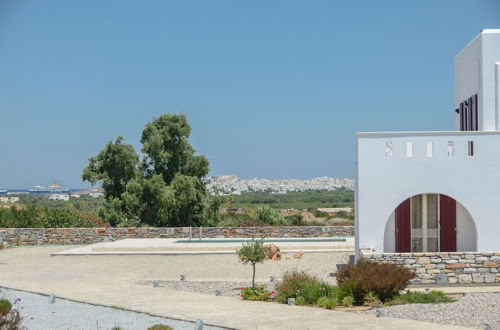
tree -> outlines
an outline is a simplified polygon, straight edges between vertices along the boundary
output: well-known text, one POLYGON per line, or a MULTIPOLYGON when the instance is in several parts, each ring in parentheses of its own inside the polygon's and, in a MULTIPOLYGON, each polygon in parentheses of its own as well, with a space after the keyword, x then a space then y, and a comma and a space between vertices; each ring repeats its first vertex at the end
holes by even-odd
POLYGON ((252 287, 255 287, 255 267, 257 263, 263 263, 267 256, 267 253, 269 248, 264 246, 263 238, 259 240, 253 240, 247 244, 243 243, 241 249, 237 250, 237 253, 241 262, 245 264, 251 263, 253 271, 252 280, 252 287))
POLYGON ((82 178, 94 184, 101 180, 105 191, 106 202, 99 212, 100 216, 109 221, 111 225, 126 226, 144 224, 152 226, 192 226, 202 224, 209 215, 213 218, 213 213, 205 211, 207 204, 211 202, 202 179, 209 172, 209 162, 203 155, 196 155, 188 139, 192 129, 183 114, 163 114, 146 124, 141 138, 143 157, 141 161, 131 145, 123 143, 119 136, 114 143, 110 141, 98 155, 89 159, 89 165, 84 169, 82 178))
POLYGON ((156 174, 162 175, 165 182, 168 186, 172 182, 177 174, 180 174, 193 177, 200 179, 208 174, 209 166, 208 160, 203 156, 194 156, 195 151, 188 141, 191 132, 191 128, 184 114, 163 114, 147 124, 142 134, 141 141, 143 145, 141 151, 145 153, 144 164, 144 168, 149 175, 156 174))
POLYGON ((139 158, 132 145, 123 143, 123 137, 118 136, 114 142, 108 142, 98 155, 90 158, 88 166, 83 170, 82 179, 88 181, 94 185, 98 182, 102 182, 102 186, 104 190, 105 198, 109 200, 120 197, 123 193, 128 182, 137 177, 139 173, 138 168, 139 162, 139 158))

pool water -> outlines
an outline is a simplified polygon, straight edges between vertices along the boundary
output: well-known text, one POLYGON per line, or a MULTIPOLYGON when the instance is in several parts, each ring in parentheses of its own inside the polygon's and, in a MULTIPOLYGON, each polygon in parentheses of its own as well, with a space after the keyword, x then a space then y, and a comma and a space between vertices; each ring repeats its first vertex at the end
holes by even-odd
MULTIPOLYGON (((293 242, 346 242, 346 237, 329 237, 327 238, 265 238, 263 243, 293 242)), ((190 240, 188 239, 178 240, 173 243, 241 243, 250 242, 255 239, 248 238, 234 239, 200 239, 194 238, 190 240)))

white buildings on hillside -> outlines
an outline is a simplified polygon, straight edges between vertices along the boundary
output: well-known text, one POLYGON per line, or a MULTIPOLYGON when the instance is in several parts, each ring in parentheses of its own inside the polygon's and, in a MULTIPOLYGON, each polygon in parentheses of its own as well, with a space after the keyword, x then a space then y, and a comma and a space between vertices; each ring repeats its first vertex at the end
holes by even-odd
POLYGON ((50 200, 65 201, 69 201, 70 196, 67 194, 51 194, 49 197, 50 200))
POLYGON ((414 252, 499 251, 498 229, 500 225, 498 203, 500 199, 500 97, 500 30, 484 30, 455 57, 455 111, 449 112, 455 123, 456 131, 436 132, 378 132, 357 134, 356 233, 356 250, 358 254, 361 249, 374 249, 378 252, 414 252))
POLYGON ((15 196, 11 197, 11 196, 7 197, 0 197, 0 203, 18 203, 19 201, 19 197, 15 196))
POLYGON ((322 177, 305 180, 291 179, 276 180, 258 179, 241 180, 236 176, 230 174, 225 176, 211 177, 207 179, 207 189, 212 192, 216 190, 224 194, 228 193, 239 194, 242 192, 267 192, 279 194, 290 192, 295 192, 317 190, 328 190, 347 189, 354 190, 354 180, 346 178, 338 178, 322 177))

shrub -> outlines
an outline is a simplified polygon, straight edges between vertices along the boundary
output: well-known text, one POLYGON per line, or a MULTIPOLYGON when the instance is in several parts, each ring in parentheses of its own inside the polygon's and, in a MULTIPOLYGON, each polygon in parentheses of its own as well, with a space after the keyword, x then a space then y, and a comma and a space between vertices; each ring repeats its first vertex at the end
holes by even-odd
POLYGON ((305 225, 304 221, 303 220, 303 216, 300 214, 292 214, 294 215, 285 216, 285 217, 287 224, 295 226, 301 226, 305 225))
POLYGON ((148 330, 174 330, 174 328, 170 327, 171 326, 160 324, 156 324, 158 325, 154 325, 148 328, 148 330))
POLYGON ((323 296, 335 296, 335 288, 330 285, 303 271, 292 270, 284 273, 281 281, 276 284, 276 289, 278 292, 277 301, 283 303, 287 303, 288 298, 296 298, 300 297, 304 298, 306 304, 312 305, 316 303, 319 298, 323 296))
POLYGON ((297 305, 305 305, 307 304, 306 300, 303 296, 299 296, 295 299, 297 300, 295 301, 297 305))
POLYGON ((267 253, 269 248, 264 245, 263 239, 258 240, 253 240, 247 243, 243 243, 241 249, 237 250, 237 253, 241 262, 245 264, 251 263, 253 269, 252 282, 252 287, 255 287, 255 267, 256 263, 263 263, 267 257, 267 253))
POLYGON ((354 303, 354 298, 351 296, 344 296, 342 299, 342 305, 347 306, 352 306, 354 303))
POLYGON ((255 220, 257 220, 265 223, 269 225, 282 225, 286 224, 286 220, 279 209, 276 209, 268 205, 261 205, 256 208, 255 220))
POLYGON ((457 300, 447 297, 444 292, 440 291, 433 290, 428 293, 418 292, 408 292, 404 294, 397 296, 386 302, 386 305, 390 305, 411 304, 417 303, 426 304, 432 303, 431 304, 455 302, 457 300))
POLYGON ((12 303, 6 299, 0 299, 0 317, 2 317, 6 315, 11 311, 12 307, 12 303))
POLYGON ((369 260, 361 259, 354 265, 349 265, 339 272, 337 282, 341 288, 346 291, 350 291, 355 300, 362 303, 364 298, 369 292, 373 292, 381 301, 386 301, 399 294, 400 291, 406 288, 409 280, 415 276, 414 272, 400 265, 374 262, 369 260))
POLYGON ((327 218, 331 215, 328 213, 317 209, 315 210, 314 211, 314 216, 317 218, 327 218))
MULTIPOLYGON (((0 299, 0 329, 13 330, 21 329, 21 324, 22 318, 19 313, 17 309, 13 309, 12 306, 13 306, 11 302, 5 299, 0 299)), ((16 302, 20 300, 16 300, 16 302)))
POLYGON ((266 290, 264 286, 255 286, 253 287, 241 288, 240 295, 244 300, 260 301, 264 301, 271 298, 272 296, 276 294, 276 291, 270 291, 266 290))
POLYGON ((336 298, 329 297, 323 296, 318 299, 317 304, 318 306, 329 309, 334 309, 338 304, 338 302, 336 298))
POLYGON ((382 305, 382 303, 376 294, 372 292, 368 292, 363 298, 363 304, 364 306, 375 307, 382 305))

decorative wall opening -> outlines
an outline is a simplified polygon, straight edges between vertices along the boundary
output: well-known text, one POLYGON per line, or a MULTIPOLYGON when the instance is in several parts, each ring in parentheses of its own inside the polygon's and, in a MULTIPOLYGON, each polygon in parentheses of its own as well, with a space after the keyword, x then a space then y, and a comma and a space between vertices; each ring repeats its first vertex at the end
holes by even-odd
POLYGON ((402 202, 394 211, 386 224, 384 242, 384 252, 442 252, 475 251, 477 246, 477 238, 475 225, 473 219, 465 207, 447 195, 434 193, 426 193, 413 196, 402 202))

